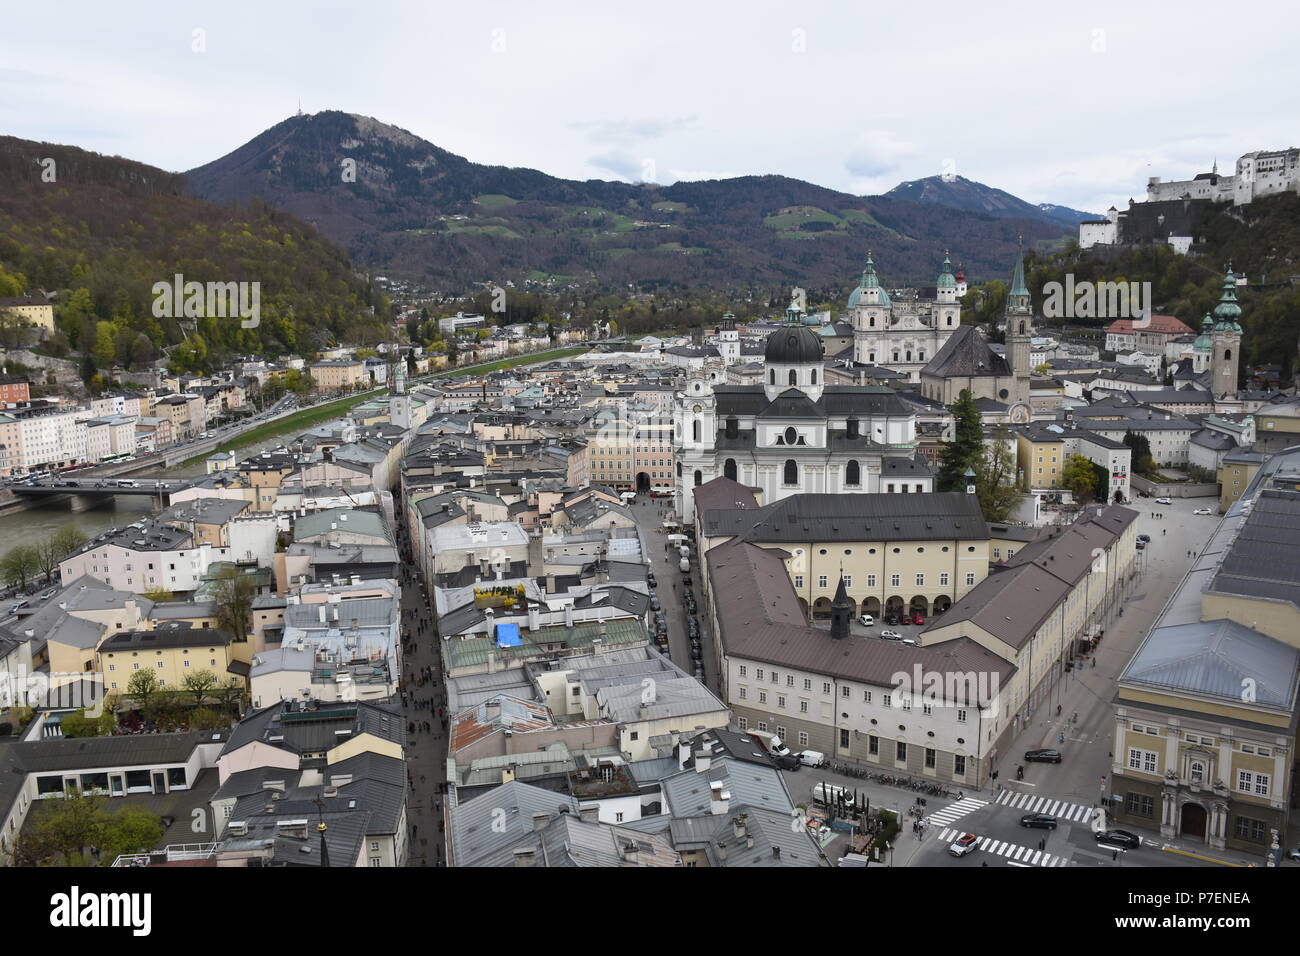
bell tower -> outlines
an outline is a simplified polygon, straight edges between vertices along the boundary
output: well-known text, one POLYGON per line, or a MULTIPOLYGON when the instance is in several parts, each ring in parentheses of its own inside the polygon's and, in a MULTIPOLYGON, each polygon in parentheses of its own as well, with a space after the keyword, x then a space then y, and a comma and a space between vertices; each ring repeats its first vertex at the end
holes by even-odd
POLYGON ((1238 394, 1238 375, 1242 329, 1239 323, 1241 312, 1236 296, 1236 276, 1229 265, 1226 270, 1220 300, 1214 311, 1214 324, 1212 332, 1211 387, 1213 396, 1218 400, 1236 401, 1238 394))
POLYGON ((1029 402, 1030 361, 1030 347, 1034 332, 1032 308, 1030 304, 1030 295, 1025 282, 1023 266, 1023 254, 1018 254, 1007 300, 1005 323, 1006 333, 1006 354, 1015 383, 1012 398, 1014 402, 1029 402))

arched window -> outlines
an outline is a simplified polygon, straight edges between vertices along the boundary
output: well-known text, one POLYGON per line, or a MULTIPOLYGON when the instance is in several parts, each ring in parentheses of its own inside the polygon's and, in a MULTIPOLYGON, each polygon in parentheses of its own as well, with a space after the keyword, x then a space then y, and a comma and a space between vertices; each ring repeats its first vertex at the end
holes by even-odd
POLYGON ((1025 332, 1025 324, 1023 320, 1019 322, 1019 333, 1023 335, 1025 332))
POLYGON ((724 464, 724 476, 728 479, 735 481, 737 478, 737 467, 734 459, 728 458, 724 464))
POLYGON ((693 420, 692 427, 692 431, 693 441, 698 444, 701 440, 701 424, 700 419, 697 418, 693 420))
POLYGON ((776 380, 776 373, 775 369, 771 369, 769 374, 770 376, 770 384, 775 386, 776 380))
POLYGON ((783 483, 788 486, 798 485, 798 467, 796 461, 792 459, 786 461, 783 470, 783 483))
POLYGON ((905 359, 910 362, 912 358, 912 354, 910 350, 907 350, 905 354, 905 359))
POLYGON ((850 460, 846 467, 846 485, 851 486, 860 486, 861 482, 861 472, 859 464, 856 460, 850 460))
POLYGON ((1232 353, 1231 349, 1225 349, 1224 354, 1224 359, 1229 361, 1232 357, 1232 353))
POLYGON ((797 442, 797 433, 794 427, 788 427, 784 433, 784 443, 788 445, 795 445, 797 442))
POLYGON ((798 384, 797 379, 797 374, 796 370, 791 369, 788 375, 788 382, 790 386, 795 386, 798 384))
POLYGON ((694 475, 694 485, 698 486, 702 484, 702 472, 699 470, 695 470, 694 475))
POLYGON ((811 372, 810 384, 815 386, 817 383, 817 372, 814 368, 811 372))
POLYGON ((678 478, 682 478, 683 470, 682 462, 678 461, 676 464, 676 473, 678 478))

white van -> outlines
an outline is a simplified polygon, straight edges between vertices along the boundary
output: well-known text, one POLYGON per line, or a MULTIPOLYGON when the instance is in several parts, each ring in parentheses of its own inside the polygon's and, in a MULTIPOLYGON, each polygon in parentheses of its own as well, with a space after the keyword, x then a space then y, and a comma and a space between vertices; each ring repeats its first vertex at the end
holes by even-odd
POLYGON ((117 482, 119 487, 130 488, 134 488, 138 486, 138 484, 135 480, 123 479, 117 482))
POLYGON ((823 753, 812 750, 804 750, 796 755, 804 766, 815 767, 820 767, 826 763, 826 759, 823 753))
POLYGON ((829 806, 838 806, 842 803, 853 805, 853 792, 845 788, 823 781, 813 785, 812 797, 815 802, 829 806))

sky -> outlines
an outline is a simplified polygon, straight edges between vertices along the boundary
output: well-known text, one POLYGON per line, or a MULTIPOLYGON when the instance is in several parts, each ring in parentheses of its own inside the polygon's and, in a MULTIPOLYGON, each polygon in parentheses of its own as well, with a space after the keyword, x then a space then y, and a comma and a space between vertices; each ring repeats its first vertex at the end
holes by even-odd
POLYGON ((458 2, 169 2, 8 4, 0 44, 0 134, 73 145, 181 172, 220 157, 297 111, 344 110, 394 124, 475 162, 528 167, 566 178, 660 182, 775 173, 856 194, 877 194, 905 181, 947 172, 1001 188, 1031 202, 1051 202, 1094 212, 1143 198, 1148 177, 1188 178, 1217 160, 1225 171, 1245 151, 1296 145, 1300 74, 1288 4, 1263 1, 1239 24, 1221 3, 1123 3, 769 2, 458 2))

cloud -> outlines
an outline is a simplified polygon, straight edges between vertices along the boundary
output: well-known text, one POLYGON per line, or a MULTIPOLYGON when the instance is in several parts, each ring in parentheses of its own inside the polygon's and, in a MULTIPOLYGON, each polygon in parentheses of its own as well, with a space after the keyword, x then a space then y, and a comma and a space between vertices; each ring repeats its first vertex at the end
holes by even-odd
POLYGON ((611 172, 620 178, 632 182, 647 180, 654 181, 653 167, 654 163, 652 159, 636 156, 626 151, 617 151, 589 157, 587 162, 595 168, 611 172))
POLYGON ((696 128, 698 123, 697 116, 663 119, 648 118, 637 120, 595 120, 570 123, 569 128, 585 132, 591 141, 624 145, 661 138, 667 134, 696 128))
POLYGON ((854 142, 845 161, 845 167, 854 177, 874 179, 899 168, 904 162, 915 158, 919 152, 912 143, 900 140, 889 130, 874 130, 860 133, 854 142))

